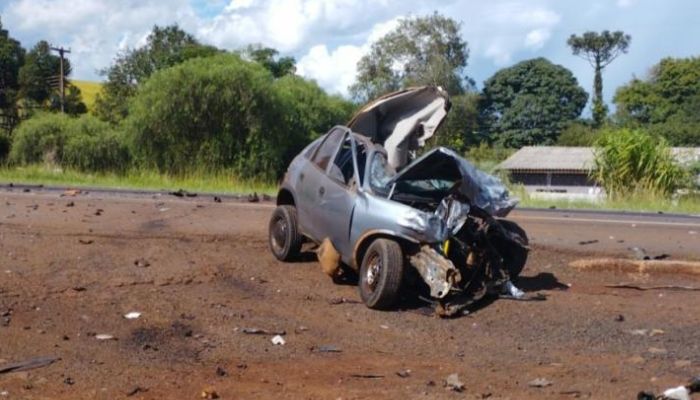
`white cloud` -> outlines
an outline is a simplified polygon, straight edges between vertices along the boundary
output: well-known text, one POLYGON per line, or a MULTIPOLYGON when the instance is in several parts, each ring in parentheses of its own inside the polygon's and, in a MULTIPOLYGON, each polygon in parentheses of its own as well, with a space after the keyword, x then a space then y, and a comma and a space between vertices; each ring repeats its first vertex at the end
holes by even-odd
POLYGON ((551 33, 548 29, 535 29, 531 31, 526 35, 524 43, 527 48, 534 49, 536 50, 542 48, 551 35, 551 33))
POLYGON ((4 25, 10 28, 15 36, 21 39, 25 47, 32 47, 37 40, 44 39, 55 45, 60 45, 71 49, 70 57, 74 68, 73 76, 77 78, 97 79, 97 70, 107 67, 118 51, 137 45, 139 40, 145 37, 155 24, 161 25, 179 22, 184 29, 189 30, 198 24, 198 18, 187 0, 170 0, 167 5, 158 0, 126 0, 122 1, 98 0, 15 0, 8 3, 1 9, 4 25))
POLYGON ((356 65, 364 53, 362 47, 349 45, 341 46, 330 52, 326 46, 321 44, 311 48, 308 53, 299 60, 298 65, 298 73, 303 76, 309 77, 314 79, 323 87, 330 92, 338 94, 347 95, 347 89, 354 81, 356 74, 356 65))

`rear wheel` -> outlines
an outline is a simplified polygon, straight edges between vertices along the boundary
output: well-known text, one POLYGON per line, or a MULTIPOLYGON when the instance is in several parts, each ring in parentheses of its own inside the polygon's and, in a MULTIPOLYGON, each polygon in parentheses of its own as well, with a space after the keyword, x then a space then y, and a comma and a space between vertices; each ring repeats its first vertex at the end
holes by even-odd
POLYGON ((378 309, 387 309, 394 305, 398 299, 400 292, 404 269, 404 262, 402 249, 398 243, 389 239, 376 239, 371 244, 364 255, 360 270, 359 290, 362 300, 369 308, 378 309))
POLYGON ((500 218, 499 222, 504 229, 511 234, 511 238, 521 246, 519 246, 509 241, 504 241, 499 250, 503 259, 503 263, 509 273, 510 278, 514 280, 519 276, 525 266, 528 256, 528 251, 527 247, 529 242, 526 232, 516 223, 512 221, 500 218))
POLYGON ((283 205, 277 207, 273 213, 269 223, 269 247, 276 258, 281 261, 289 261, 299 256, 303 238, 298 229, 297 216, 296 207, 289 205, 283 205))

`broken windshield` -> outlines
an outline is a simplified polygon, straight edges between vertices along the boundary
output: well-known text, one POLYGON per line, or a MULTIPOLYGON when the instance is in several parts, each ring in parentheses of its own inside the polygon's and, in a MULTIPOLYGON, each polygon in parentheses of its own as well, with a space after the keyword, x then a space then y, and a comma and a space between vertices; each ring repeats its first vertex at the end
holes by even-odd
POLYGON ((389 181, 396 175, 396 171, 389 164, 384 153, 376 152, 372 158, 370 166, 370 180, 369 178, 370 185, 373 191, 384 196, 388 196, 390 189, 388 186, 389 181))

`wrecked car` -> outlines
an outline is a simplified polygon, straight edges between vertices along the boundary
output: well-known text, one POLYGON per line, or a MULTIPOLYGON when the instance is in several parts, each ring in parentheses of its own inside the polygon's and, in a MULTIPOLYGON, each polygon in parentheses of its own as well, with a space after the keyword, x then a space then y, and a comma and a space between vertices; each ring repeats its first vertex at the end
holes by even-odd
POLYGON ((450 103, 446 92, 439 87, 427 86, 405 90, 384 96, 362 108, 346 126, 337 126, 307 146, 290 164, 277 195, 277 206, 269 222, 269 246, 276 259, 288 261, 298 257, 305 240, 321 245, 319 251, 332 256, 319 257, 329 275, 349 269, 358 273, 359 292, 364 303, 370 308, 387 309, 395 305, 405 286, 414 281, 442 316, 453 315, 491 292, 518 298, 524 294, 512 283, 522 270, 528 256, 527 235, 517 224, 504 218, 517 203, 498 178, 479 170, 452 150, 442 147, 435 148, 414 159, 414 155, 437 130, 449 111, 450 103))

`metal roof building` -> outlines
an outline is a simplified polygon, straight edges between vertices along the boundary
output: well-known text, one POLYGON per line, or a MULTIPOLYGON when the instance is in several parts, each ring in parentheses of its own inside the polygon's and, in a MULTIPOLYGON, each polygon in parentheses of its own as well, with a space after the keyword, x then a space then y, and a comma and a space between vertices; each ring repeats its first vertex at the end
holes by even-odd
MULTIPOLYGON (((565 194, 569 197, 597 197, 601 192, 596 183, 588 176, 594 165, 594 149, 589 147, 533 146, 522 148, 498 165, 495 169, 509 172, 511 181, 524 185, 528 192, 565 194)), ((682 165, 700 161, 700 147, 684 148, 677 147, 671 149, 674 156, 682 165)))

